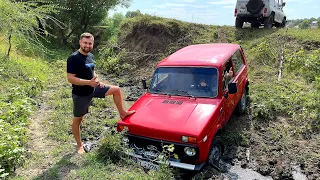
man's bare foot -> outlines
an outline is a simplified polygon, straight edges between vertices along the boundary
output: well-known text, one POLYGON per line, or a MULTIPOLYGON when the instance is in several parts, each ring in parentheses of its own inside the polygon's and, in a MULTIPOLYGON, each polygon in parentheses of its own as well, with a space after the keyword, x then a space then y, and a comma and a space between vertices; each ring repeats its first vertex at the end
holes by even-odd
POLYGON ((120 114, 120 118, 123 119, 128 116, 136 112, 135 110, 131 111, 125 111, 125 112, 120 114))
POLYGON ((85 152, 84 148, 83 147, 83 142, 82 145, 79 147, 77 147, 77 153, 80 154, 84 154, 85 152))

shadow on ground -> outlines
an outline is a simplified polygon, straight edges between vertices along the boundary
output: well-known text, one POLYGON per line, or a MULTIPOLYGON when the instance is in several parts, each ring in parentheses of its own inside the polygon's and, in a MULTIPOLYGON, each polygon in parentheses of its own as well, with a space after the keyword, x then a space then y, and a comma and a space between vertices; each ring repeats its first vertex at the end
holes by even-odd
POLYGON ((33 179, 36 180, 62 179, 68 175, 72 170, 79 169, 79 166, 70 160, 70 159, 76 155, 76 153, 70 153, 65 155, 54 165, 54 166, 45 171, 40 175, 37 177, 33 179))

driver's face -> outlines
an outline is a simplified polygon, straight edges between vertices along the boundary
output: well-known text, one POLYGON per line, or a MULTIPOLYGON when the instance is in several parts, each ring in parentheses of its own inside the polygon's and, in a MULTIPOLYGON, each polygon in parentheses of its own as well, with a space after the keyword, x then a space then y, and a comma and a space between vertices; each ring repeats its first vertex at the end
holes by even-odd
POLYGON ((200 85, 204 87, 205 86, 207 86, 206 82, 203 80, 201 80, 200 83, 200 85))
POLYGON ((94 43, 94 41, 92 37, 88 38, 85 37, 81 39, 79 43, 80 44, 80 48, 81 48, 83 52, 88 53, 92 51, 94 43))

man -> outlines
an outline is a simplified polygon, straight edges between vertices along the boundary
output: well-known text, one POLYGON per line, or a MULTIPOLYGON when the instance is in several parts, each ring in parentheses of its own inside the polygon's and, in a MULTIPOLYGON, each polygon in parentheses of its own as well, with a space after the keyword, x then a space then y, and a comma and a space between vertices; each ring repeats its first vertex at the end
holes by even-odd
POLYGON ((80 49, 76 51, 68 58, 67 63, 67 76, 68 82, 72 83, 72 94, 74 109, 73 107, 73 112, 74 116, 72 124, 72 131, 75 139, 77 143, 77 152, 80 154, 84 153, 83 143, 81 142, 80 133, 80 125, 83 119, 83 117, 88 111, 90 103, 93 97, 102 98, 109 95, 113 95, 113 99, 116 105, 121 119, 123 119, 128 116, 134 113, 136 111, 125 111, 122 104, 122 95, 119 87, 109 85, 105 85, 99 81, 97 76, 94 70, 94 65, 93 54, 89 53, 92 51, 94 43, 94 38, 92 34, 88 33, 83 33, 80 37, 80 49))

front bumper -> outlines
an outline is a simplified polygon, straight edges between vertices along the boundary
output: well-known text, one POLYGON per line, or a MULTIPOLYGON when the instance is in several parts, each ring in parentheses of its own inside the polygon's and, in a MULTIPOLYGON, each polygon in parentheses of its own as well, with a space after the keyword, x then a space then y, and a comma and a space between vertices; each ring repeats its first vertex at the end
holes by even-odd
POLYGON ((189 170, 195 171, 199 171, 204 167, 206 163, 204 163, 197 165, 190 164, 178 162, 174 160, 170 160, 166 162, 164 161, 158 161, 160 160, 154 161, 150 161, 150 160, 139 155, 135 154, 131 152, 126 152, 126 154, 135 158, 137 158, 141 160, 153 162, 152 163, 160 164, 169 165, 172 167, 174 167, 189 170))

